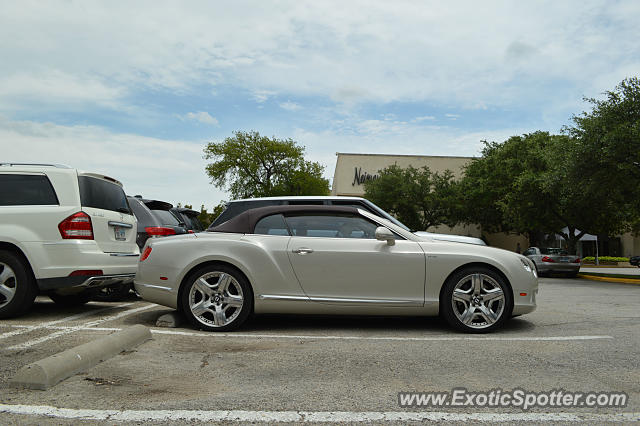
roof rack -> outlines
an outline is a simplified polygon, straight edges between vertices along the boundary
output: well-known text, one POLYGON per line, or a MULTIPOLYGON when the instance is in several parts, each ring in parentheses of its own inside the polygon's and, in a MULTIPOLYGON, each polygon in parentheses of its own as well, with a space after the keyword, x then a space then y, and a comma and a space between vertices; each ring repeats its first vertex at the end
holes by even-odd
POLYGON ((53 167, 66 169, 70 169, 71 167, 66 165, 49 163, 6 163, 2 162, 4 163, 0 163, 0 166, 40 166, 53 167))

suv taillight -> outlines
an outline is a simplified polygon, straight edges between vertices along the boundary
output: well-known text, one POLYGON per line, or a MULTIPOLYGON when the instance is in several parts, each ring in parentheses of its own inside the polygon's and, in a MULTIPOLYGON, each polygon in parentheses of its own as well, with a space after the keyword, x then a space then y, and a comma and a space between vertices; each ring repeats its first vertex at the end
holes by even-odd
POLYGON ((84 212, 80 211, 66 218, 58 225, 59 231, 63 239, 84 239, 93 240, 94 238, 92 224, 90 217, 84 212))
POLYGON ((579 258, 578 258, 574 260, 573 263, 580 263, 581 259, 579 258))
POLYGON ((554 259, 551 258, 547 256, 543 256, 545 257, 542 257, 541 261, 544 262, 548 262, 553 263, 555 262, 554 259))
POLYGON ((145 227, 145 231, 148 235, 153 236, 162 236, 175 235, 176 233, 174 229, 173 228, 163 227, 145 227))

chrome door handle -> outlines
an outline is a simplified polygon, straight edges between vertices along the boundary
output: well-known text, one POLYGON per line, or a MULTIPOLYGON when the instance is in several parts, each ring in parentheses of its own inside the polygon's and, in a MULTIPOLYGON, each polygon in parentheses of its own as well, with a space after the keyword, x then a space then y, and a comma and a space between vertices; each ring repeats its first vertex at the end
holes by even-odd
POLYGON ((307 248, 301 247, 303 248, 293 249, 292 252, 294 253, 303 255, 313 253, 313 249, 307 248))

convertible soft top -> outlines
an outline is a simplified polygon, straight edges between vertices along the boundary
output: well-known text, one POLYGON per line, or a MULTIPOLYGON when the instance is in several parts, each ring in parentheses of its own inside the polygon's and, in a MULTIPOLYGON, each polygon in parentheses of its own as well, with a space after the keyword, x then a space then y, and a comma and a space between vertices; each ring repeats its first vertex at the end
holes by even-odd
POLYGON ((245 211, 225 222, 214 227, 208 227, 207 232, 244 233, 248 234, 253 233, 256 223, 261 219, 267 216, 275 214, 281 214, 286 215, 294 213, 298 214, 302 213, 335 214, 358 214, 358 208, 342 206, 308 205, 280 205, 278 206, 272 206, 250 209, 245 211))

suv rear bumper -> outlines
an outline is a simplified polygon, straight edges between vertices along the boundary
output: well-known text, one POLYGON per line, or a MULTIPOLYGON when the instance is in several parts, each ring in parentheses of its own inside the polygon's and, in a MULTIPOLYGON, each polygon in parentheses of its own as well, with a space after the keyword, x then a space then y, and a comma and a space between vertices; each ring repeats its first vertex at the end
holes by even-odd
POLYGON ((65 240, 61 241, 40 243, 36 242, 25 242, 23 251, 27 253, 35 276, 39 284, 48 280, 63 280, 72 284, 62 284, 63 287, 82 285, 91 276, 83 276, 69 277, 73 272, 85 270, 102 270, 102 276, 111 276, 135 274, 138 265, 139 249, 133 241, 130 245, 131 252, 125 253, 110 253, 102 251, 94 240, 65 240))
POLYGON ((134 272, 127 274, 121 274, 90 276, 72 276, 51 278, 39 279, 37 281, 38 286, 41 291, 45 291, 66 288, 99 288, 111 285, 132 283, 135 276, 134 272))

